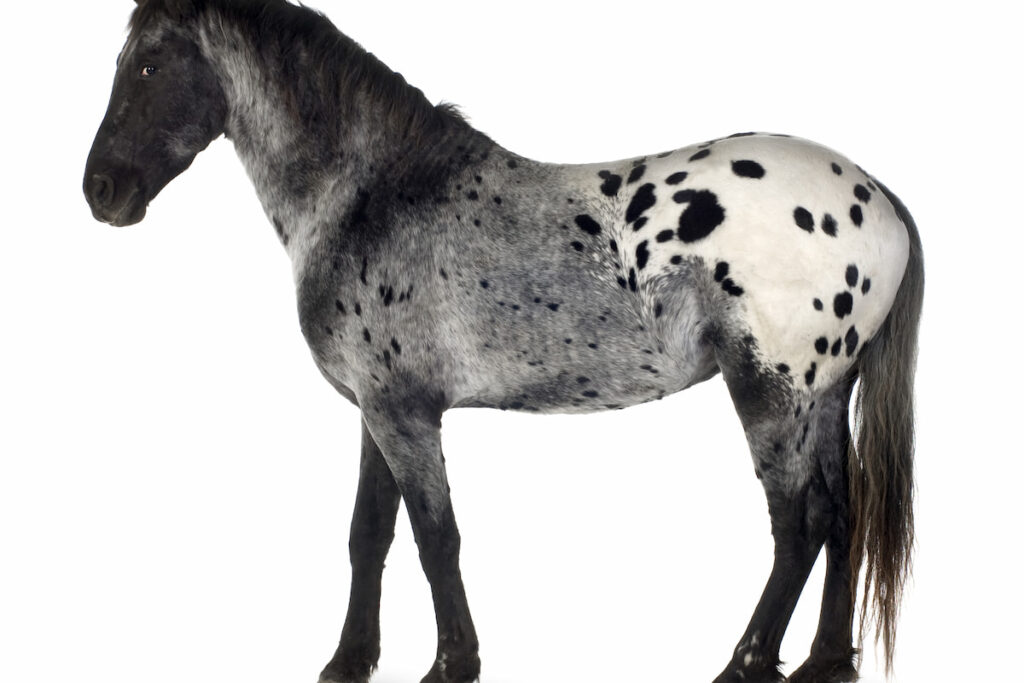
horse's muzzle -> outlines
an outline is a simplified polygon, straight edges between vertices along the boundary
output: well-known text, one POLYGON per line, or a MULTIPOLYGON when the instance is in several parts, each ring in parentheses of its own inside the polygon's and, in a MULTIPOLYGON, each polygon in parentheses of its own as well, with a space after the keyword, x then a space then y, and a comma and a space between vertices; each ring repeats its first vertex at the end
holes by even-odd
POLYGON ((131 225, 140 222, 146 214, 147 202, 144 193, 138 183, 131 180, 122 180, 119 184, 111 174, 87 170, 82 190, 96 220, 120 227, 131 225))

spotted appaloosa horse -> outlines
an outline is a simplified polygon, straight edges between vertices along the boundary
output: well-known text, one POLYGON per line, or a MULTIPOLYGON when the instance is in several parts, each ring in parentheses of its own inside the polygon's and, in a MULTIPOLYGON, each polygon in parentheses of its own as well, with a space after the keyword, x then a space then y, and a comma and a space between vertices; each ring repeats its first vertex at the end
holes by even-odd
POLYGON ((441 414, 451 407, 481 406, 536 412, 583 412, 624 407, 662 397, 722 373, 741 420, 771 512, 776 562, 752 618, 717 683, 779 681, 779 644, 812 564, 824 544, 827 564, 820 623, 807 660, 788 678, 795 683, 849 681, 857 678, 852 628, 860 568, 866 564, 862 624, 875 617, 889 660, 912 539, 912 385, 923 282, 920 240, 907 210, 887 189, 845 157, 810 142, 785 136, 746 133, 632 160, 582 166, 547 165, 514 155, 471 127, 448 106, 436 106, 316 13, 280 0, 141 0, 118 64, 111 101, 87 162, 83 189, 96 219, 120 226, 140 222, 151 199, 220 133, 231 139, 293 264, 302 329, 323 376, 362 411, 364 441, 351 534, 352 588, 339 648, 321 675, 325 683, 367 682, 378 661, 381 577, 401 498, 405 500, 434 602, 438 635, 436 660, 423 681, 465 683, 479 677, 478 644, 459 570, 459 540, 439 441, 441 414), (858 377, 859 434, 854 449, 848 422, 851 395, 858 377))

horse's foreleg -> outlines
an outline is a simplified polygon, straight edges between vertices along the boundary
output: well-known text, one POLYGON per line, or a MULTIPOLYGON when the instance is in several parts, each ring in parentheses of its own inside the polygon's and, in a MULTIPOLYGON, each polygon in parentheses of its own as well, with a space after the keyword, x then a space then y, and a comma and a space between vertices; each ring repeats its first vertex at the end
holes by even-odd
POLYGON ((459 567, 460 537, 453 512, 440 441, 440 410, 422 399, 412 399, 398 406, 370 404, 364 411, 366 423, 394 476, 409 515, 424 572, 431 588, 437 627, 437 648, 435 662, 422 683, 470 683, 479 677, 480 666, 477 638, 470 614, 459 567))
POLYGON ((337 651, 321 675, 321 683, 366 683, 377 664, 380 653, 380 632, 379 615, 382 575, 385 559, 393 539, 400 494, 398 487, 378 447, 364 424, 363 427, 359 482, 351 525, 349 547, 352 570, 352 579, 348 610, 337 651))

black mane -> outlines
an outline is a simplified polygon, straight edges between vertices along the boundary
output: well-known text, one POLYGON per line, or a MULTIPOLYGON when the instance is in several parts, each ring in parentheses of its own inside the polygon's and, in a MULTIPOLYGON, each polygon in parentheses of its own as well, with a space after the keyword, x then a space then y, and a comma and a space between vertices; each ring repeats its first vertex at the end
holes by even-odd
POLYGON ((377 105, 375 110, 381 121, 403 137, 422 138, 426 135, 450 133, 470 127, 452 104, 433 105, 420 90, 336 28, 328 18, 318 11, 281 0, 143 0, 133 13, 129 25, 130 32, 138 31, 156 17, 175 13, 194 14, 214 12, 229 24, 245 32, 261 58, 277 66, 282 77, 279 81, 293 113, 330 141, 338 134, 331 124, 346 120, 354 93, 377 105))

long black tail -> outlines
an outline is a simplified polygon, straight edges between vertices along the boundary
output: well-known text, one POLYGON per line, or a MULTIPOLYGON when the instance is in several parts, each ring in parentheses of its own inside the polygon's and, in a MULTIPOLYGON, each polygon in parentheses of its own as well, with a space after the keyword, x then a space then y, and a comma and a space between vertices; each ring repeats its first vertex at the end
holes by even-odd
POLYGON ((914 492, 913 465, 915 445, 913 392, 924 281, 922 248, 916 225, 903 203, 885 187, 878 183, 905 225, 910 239, 909 260, 893 306, 884 324, 864 350, 859 362, 859 387, 855 402, 855 438, 851 443, 850 454, 852 598, 856 602, 860 568, 864 565, 864 587, 860 628, 861 644, 868 626, 875 624, 875 644, 882 640, 887 673, 891 673, 898 615, 904 587, 910 572, 914 533, 913 496, 914 492))

